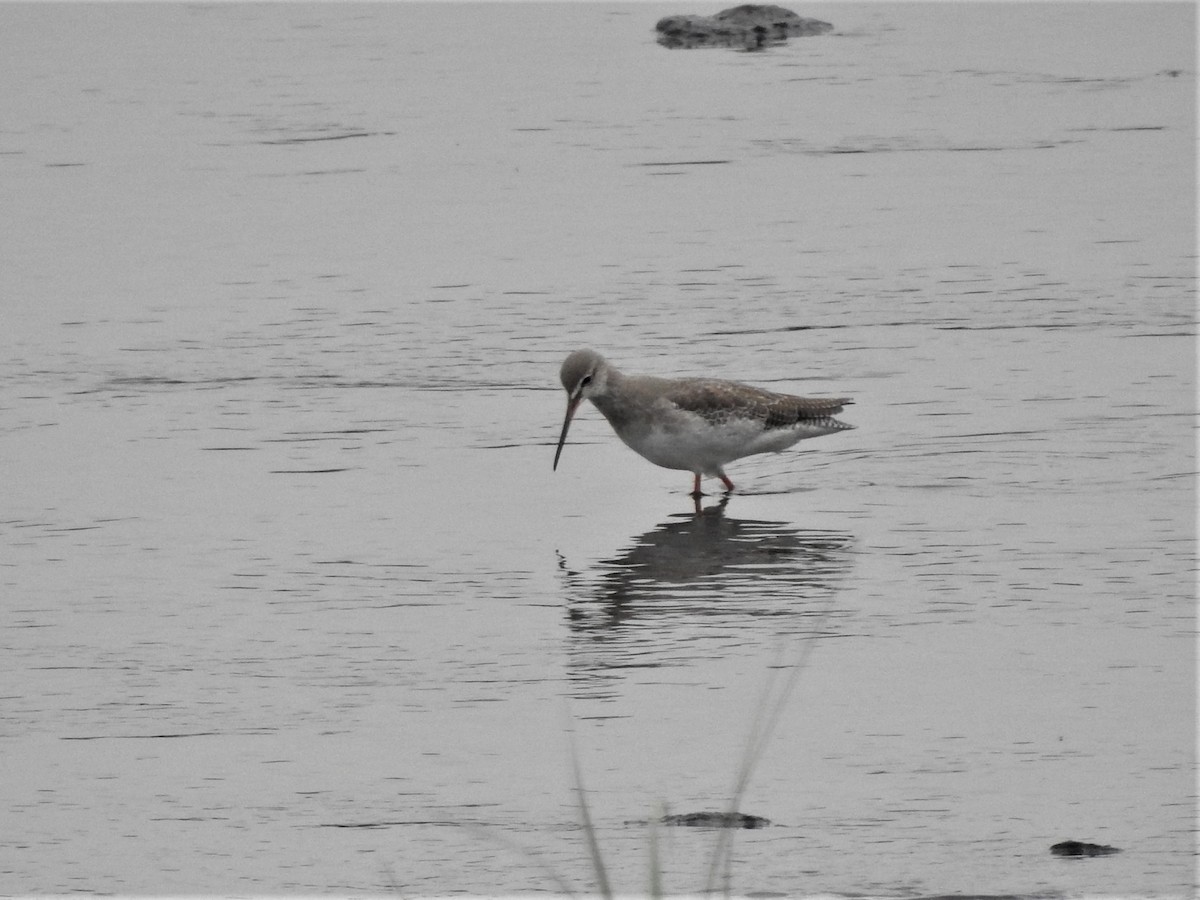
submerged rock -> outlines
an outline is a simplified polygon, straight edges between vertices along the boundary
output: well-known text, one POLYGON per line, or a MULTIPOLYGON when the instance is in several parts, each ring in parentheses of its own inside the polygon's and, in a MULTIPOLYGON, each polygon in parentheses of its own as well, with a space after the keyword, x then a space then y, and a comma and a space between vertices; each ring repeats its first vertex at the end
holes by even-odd
POLYGON ((790 10, 776 5, 747 4, 724 10, 712 16, 676 15, 663 18, 656 25, 659 43, 670 48, 731 47, 746 49, 760 49, 770 44, 782 43, 790 37, 820 35, 832 30, 833 26, 823 21, 803 18, 790 10))
POLYGON ((776 5, 745 4, 718 12, 711 18, 733 25, 739 25, 747 27, 764 26, 784 33, 788 36, 798 36, 823 33, 832 29, 832 25, 813 19, 805 19, 789 9, 776 5))
POLYGON ((768 819, 736 812, 698 812, 686 814, 668 815, 662 817, 659 822, 664 825, 700 827, 736 828, 749 829, 766 827, 772 824, 768 819))
POLYGON ((1055 844, 1050 849, 1054 855, 1069 857, 1090 857, 1110 855, 1121 852, 1119 848, 1108 846, 1070 840, 1055 844))

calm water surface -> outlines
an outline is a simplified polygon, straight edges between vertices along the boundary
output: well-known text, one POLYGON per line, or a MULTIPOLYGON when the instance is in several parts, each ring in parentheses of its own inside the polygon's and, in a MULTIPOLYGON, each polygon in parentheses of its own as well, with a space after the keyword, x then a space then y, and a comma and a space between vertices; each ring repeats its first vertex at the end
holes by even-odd
MULTIPOLYGON (((1 641, 0 893, 522 894, 594 889, 572 790, 570 732, 616 889, 647 890, 650 816, 723 807, 765 702, 785 700, 740 808, 776 824, 736 835, 731 886, 738 894, 915 897, 950 894, 1191 896, 1195 877, 1195 11, 1191 5, 821 5, 801 12, 835 23, 834 33, 757 53, 665 51, 652 40, 658 16, 701 9, 650 5, 42 5, 0 5, 0 50, 10 86, 0 98, 0 277, 1 641), (577 346, 595 346, 629 371, 724 375, 790 392, 855 396, 853 431, 730 467, 739 492, 692 508, 689 474, 654 468, 623 448, 594 409, 581 414, 557 472, 549 470, 564 404, 556 367, 577 346), (1047 848, 1069 838, 1120 846, 1117 856, 1062 861, 1047 848)), ((715 833, 669 828, 657 834, 664 885, 677 893, 702 890, 715 833)))

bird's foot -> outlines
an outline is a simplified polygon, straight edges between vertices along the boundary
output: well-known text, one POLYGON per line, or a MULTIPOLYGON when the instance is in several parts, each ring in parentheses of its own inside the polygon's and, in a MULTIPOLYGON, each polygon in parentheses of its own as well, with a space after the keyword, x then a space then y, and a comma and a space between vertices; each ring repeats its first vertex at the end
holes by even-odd
MULTIPOLYGON (((694 480, 693 490, 690 495, 694 499, 698 501, 705 495, 701 490, 701 476, 696 474, 694 480)), ((726 498, 736 488, 724 473, 718 473, 718 476, 722 482, 725 489, 726 498)))

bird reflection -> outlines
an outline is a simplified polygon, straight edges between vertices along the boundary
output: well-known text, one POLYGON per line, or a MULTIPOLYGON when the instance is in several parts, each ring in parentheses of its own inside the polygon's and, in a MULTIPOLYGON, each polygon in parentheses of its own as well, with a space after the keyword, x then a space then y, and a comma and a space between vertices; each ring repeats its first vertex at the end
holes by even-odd
POLYGON ((833 602, 838 584, 850 565, 853 538, 842 532, 800 529, 788 523, 726 517, 727 497, 718 504, 689 514, 675 515, 633 541, 631 546, 616 557, 599 562, 590 573, 567 571, 570 673, 586 695, 606 694, 611 681, 627 669, 682 665, 776 643, 781 636, 829 634, 830 620, 840 615, 833 602))

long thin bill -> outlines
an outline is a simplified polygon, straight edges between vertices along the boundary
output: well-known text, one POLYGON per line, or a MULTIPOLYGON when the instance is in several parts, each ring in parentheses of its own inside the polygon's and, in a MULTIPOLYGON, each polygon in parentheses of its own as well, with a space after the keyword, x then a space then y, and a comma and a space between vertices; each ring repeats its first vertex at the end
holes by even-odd
POLYGON ((567 408, 559 440, 557 446, 552 470, 556 470, 572 418, 582 398, 581 397, 569 399, 567 408))

